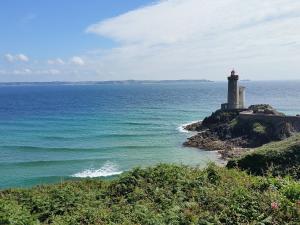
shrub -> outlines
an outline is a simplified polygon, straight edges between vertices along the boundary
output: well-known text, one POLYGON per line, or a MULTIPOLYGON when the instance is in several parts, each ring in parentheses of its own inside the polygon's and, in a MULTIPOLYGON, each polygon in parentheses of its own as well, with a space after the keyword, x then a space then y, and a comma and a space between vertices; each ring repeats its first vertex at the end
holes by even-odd
POLYGON ((258 148, 254 149, 254 151, 237 159, 230 160, 227 165, 228 168, 232 168, 237 167, 241 169, 249 172, 256 175, 263 175, 269 172, 270 173, 275 176, 286 176, 288 175, 296 179, 300 179, 300 133, 294 136, 282 141, 274 142, 265 145, 258 148))
POLYGON ((162 164, 155 167, 142 169, 138 168, 124 174, 114 180, 108 181, 102 181, 98 179, 75 181, 70 181, 56 185, 40 186, 27 190, 8 190, 0 192, 0 224, 30 224, 84 225, 93 224, 141 224, 145 225, 176 224, 300 224, 300 218, 298 205, 299 197, 299 183, 290 179, 266 177, 255 177, 234 169, 221 168, 211 164, 205 169, 194 168, 183 166, 162 164))
POLYGON ((253 132, 257 134, 263 135, 266 134, 267 128, 260 123, 259 122, 255 122, 253 125, 253 132))

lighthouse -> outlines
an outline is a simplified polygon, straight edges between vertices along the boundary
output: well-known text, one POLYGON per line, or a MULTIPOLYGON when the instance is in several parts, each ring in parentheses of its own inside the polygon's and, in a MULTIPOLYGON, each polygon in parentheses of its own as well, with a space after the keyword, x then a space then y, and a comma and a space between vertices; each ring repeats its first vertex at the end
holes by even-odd
POLYGON ((239 95, 238 84, 239 76, 236 74, 234 70, 232 70, 231 74, 228 78, 228 99, 227 101, 228 105, 228 109, 238 109, 239 107, 239 95))
POLYGON ((233 70, 232 69, 231 74, 228 78, 228 88, 227 103, 225 103, 221 105, 221 109, 226 110, 242 109, 245 108, 245 87, 239 86, 238 82, 239 78, 239 75, 236 74, 235 70, 233 70))

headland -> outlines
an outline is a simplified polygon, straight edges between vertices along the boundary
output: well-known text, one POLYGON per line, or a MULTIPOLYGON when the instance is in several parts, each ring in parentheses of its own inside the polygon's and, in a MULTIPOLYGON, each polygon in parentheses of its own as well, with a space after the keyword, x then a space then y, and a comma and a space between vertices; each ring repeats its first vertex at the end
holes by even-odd
POLYGON ((300 115, 289 116, 279 112, 269 104, 258 104, 245 107, 245 87, 238 86, 238 82, 239 76, 235 74, 233 70, 228 78, 228 102, 221 105, 221 109, 217 110, 207 117, 201 122, 192 123, 184 127, 186 130, 191 131, 198 132, 197 134, 189 138, 183 145, 189 147, 194 147, 206 150, 210 150, 219 151, 224 159, 233 158, 239 156, 252 149, 274 141, 280 141, 290 137, 299 132, 300 132, 300 115))

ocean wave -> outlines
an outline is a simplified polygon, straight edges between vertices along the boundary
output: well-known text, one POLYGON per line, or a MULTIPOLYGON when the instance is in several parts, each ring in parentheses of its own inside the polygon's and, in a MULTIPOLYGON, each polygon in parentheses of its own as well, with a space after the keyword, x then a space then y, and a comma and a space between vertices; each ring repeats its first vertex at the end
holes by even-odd
POLYGON ((33 146, 25 146, 27 145, 21 146, 23 145, 18 146, 10 145, 12 146, 7 146, 3 145, 5 146, 0 146, 0 149, 16 150, 24 152, 29 151, 40 151, 47 152, 56 151, 60 152, 67 151, 99 151, 99 148, 77 148, 57 147, 51 147, 33 146))
POLYGON ((151 121, 152 122, 129 122, 123 121, 125 122, 119 122, 118 124, 124 125, 137 126, 152 126, 150 127, 154 126, 159 127, 163 126, 163 124, 151 121))
MULTIPOLYGON (((147 145, 143 144, 145 145, 121 145, 103 146, 87 148, 87 147, 83 148, 79 148, 73 147, 75 148, 57 147, 51 147, 31 146, 3 146, 0 145, 0 150, 13 150, 23 152, 30 152, 34 151, 39 152, 93 152, 108 151, 122 149, 150 149, 165 148, 169 148, 169 146, 159 145, 147 145)), ((171 132, 170 135, 172 134, 171 132)))
POLYGON ((118 166, 110 162, 106 162, 100 169, 96 169, 90 168, 92 169, 87 169, 83 171, 72 175, 72 177, 83 178, 89 178, 102 177, 106 177, 110 176, 117 175, 121 174, 123 171, 118 170, 118 166))
MULTIPOLYGON (((1 170, 1 169, 9 167, 9 168, 20 167, 24 168, 25 167, 29 168, 32 167, 36 167, 36 168, 41 166, 45 167, 54 166, 63 166, 67 164, 74 164, 78 165, 79 163, 83 163, 83 162, 87 163, 91 163, 102 162, 104 158, 98 158, 93 157, 89 158, 76 159, 52 160, 43 160, 27 161, 23 161, 5 162, 1 162, 0 160, 0 172, 1 170)), ((109 158, 105 158, 105 160, 107 159, 109 158)))
POLYGON ((190 123, 183 124, 178 127, 177 128, 178 131, 182 133, 190 133, 190 131, 186 130, 185 127, 191 124, 199 122, 200 121, 191 121, 193 122, 188 122, 190 123))
MULTIPOLYGON (((41 138, 47 140, 59 141, 63 141, 82 140, 89 140, 98 139, 98 141, 101 137, 103 139, 112 138, 144 138, 157 136, 161 136, 161 133, 150 132, 148 133, 141 133, 135 132, 137 133, 112 133, 100 134, 85 136, 64 137, 58 136, 38 136, 41 138)), ((165 134, 171 134, 166 132, 165 132, 165 134)))

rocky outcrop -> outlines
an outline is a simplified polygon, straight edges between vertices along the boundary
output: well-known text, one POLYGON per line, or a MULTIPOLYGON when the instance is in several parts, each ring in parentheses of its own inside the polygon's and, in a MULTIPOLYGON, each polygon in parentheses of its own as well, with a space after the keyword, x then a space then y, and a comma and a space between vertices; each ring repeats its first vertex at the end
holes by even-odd
POLYGON ((264 116, 270 115, 284 117, 284 114, 279 112, 269 105, 252 105, 247 109, 251 115, 251 120, 240 116, 246 110, 218 110, 201 122, 194 123, 186 126, 185 129, 198 132, 197 134, 187 139, 183 146, 195 147, 207 150, 218 150, 224 158, 226 158, 242 154, 244 152, 252 148, 258 147, 269 142, 274 141, 282 140, 291 136, 295 133, 296 130, 291 123, 285 120, 279 123, 273 123, 264 116))
POLYGON ((201 131, 203 129, 202 122, 200 121, 195 123, 194 123, 186 125, 185 127, 184 125, 184 129, 190 131, 194 131, 192 132, 197 131, 201 131))
POLYGON ((252 111, 254 112, 252 113, 260 113, 270 115, 277 115, 284 116, 284 114, 280 112, 279 112, 270 105, 268 104, 258 104, 256 105, 251 105, 248 109, 252 111))

